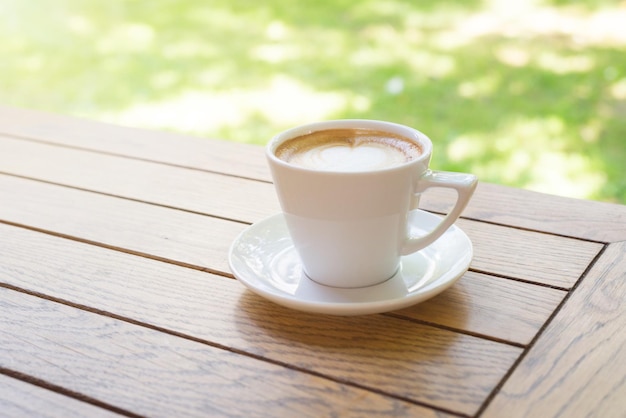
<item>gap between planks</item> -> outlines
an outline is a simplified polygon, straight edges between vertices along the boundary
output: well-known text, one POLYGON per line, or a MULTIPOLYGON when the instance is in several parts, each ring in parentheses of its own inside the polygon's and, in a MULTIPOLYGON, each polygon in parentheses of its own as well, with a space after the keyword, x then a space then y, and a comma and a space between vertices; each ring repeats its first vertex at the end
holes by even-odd
POLYGON ((477 412, 475 416, 480 417, 485 411, 507 382, 511 377, 517 368, 529 354, 549 326, 584 280, 605 252, 609 245, 606 243, 600 251, 589 264, 574 285, 566 294, 564 298, 543 325, 538 331, 530 343, 526 346, 521 354, 498 384, 488 396, 477 412))

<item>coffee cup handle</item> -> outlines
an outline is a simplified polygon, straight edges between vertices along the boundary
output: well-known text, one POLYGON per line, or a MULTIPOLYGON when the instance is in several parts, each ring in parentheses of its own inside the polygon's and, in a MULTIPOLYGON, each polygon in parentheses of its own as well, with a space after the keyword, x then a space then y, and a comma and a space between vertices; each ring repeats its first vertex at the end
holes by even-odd
POLYGON ((439 238, 458 218, 468 203, 477 185, 477 177, 471 174, 428 170, 418 181, 416 187, 415 194, 418 195, 429 188, 438 187, 451 188, 457 191, 457 198, 453 208, 436 227, 425 235, 418 237, 408 237, 402 249, 402 255, 407 255, 420 250, 431 244, 439 238))

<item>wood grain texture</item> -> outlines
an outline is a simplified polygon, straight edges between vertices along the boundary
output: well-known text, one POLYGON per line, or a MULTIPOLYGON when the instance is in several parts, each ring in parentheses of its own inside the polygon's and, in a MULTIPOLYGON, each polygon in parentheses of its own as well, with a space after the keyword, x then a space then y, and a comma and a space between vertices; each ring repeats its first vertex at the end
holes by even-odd
POLYGON ((603 248, 602 244, 501 226, 460 219, 456 224, 468 234, 474 245, 474 258, 471 267, 478 270, 499 274, 528 281, 560 287, 567 289, 571 288, 581 276, 589 264, 603 248))
POLYGON ((99 192, 188 210, 238 220, 262 219, 281 210, 274 192, 273 185, 265 182, 245 181, 235 177, 115 156, 8 138, 0 135, 0 172, 8 173, 99 192))
POLYGON ((200 343, 7 289, 0 289, 0 364, 5 367, 18 368, 21 372, 35 375, 48 382, 120 407, 136 414, 159 417, 184 416, 264 417, 269 416, 390 416, 415 415, 436 416, 435 411, 405 402, 200 343))
MULTIPOLYGON (((474 195, 463 213, 464 217, 555 234, 603 242, 615 242, 626 240, 626 206, 622 205, 563 197, 487 183, 479 183, 474 195)), ((426 209, 445 213, 449 207, 448 200, 441 198, 446 195, 445 191, 433 189, 424 195, 420 205, 426 209)))
MULTIPOLYGON (((121 155, 203 170, 210 170, 233 175, 255 178, 265 181, 271 180, 262 147, 156 131, 142 130, 36 111, 0 106, 0 133, 26 137, 52 143, 121 155)), ((480 183, 470 203, 464 212, 464 216, 475 219, 584 239, 606 242, 626 241, 626 206, 607 203, 566 198, 493 184, 480 183)), ((433 190, 422 197, 422 205, 425 209, 443 212, 448 210, 448 201, 441 198, 441 191, 433 190)))
POLYGON ((626 417, 626 302, 626 242, 611 244, 555 318, 497 395, 486 411, 483 417, 528 417, 532 416, 551 417, 626 417))
MULTIPOLYGON (((12 203, 0 206, 0 220, 18 223, 157 256, 218 271, 227 272, 226 258, 228 247, 244 226, 236 223, 224 223, 206 216, 101 195, 9 176, 0 175, 0 200, 12 203)), ((602 247, 601 244, 465 220, 461 220, 458 225, 468 233, 473 242, 475 255, 472 268, 492 273, 568 289, 580 276, 588 264, 602 247)), ((252 222, 257 220, 258 211, 253 208, 246 218, 252 222)), ((159 184, 145 184, 154 191, 144 193, 158 194, 159 184)), ((238 179, 242 184, 241 189, 245 190, 249 183, 260 184, 253 181, 238 179)), ((221 201, 208 193, 205 199, 221 201)), ((121 178, 117 185, 120 189, 126 187, 121 178)), ((258 206, 247 204, 245 208, 258 206)), ((236 185, 232 190, 240 190, 236 185)), ((246 199, 242 194, 240 200, 246 199)))
POLYGON ((82 418, 86 417, 101 418, 113 418, 122 416, 107 410, 34 385, 11 377, 0 374, 0 417, 37 417, 44 418, 49 417, 82 418))
POLYGON ((247 225, 191 213, 43 183, 0 175, 0 220, 17 223, 115 247, 192 266, 223 272, 229 272, 227 258, 230 244, 247 225))
MULTIPOLYGON (((470 272, 451 288, 436 298, 417 306, 397 311, 398 315, 493 338, 523 344, 538 330, 564 295, 561 291, 470 272)), ((5 267, 4 280, 16 286, 22 286, 48 294, 57 294, 56 290, 65 289, 70 293, 87 291, 80 283, 80 274, 53 283, 50 279, 42 281, 39 270, 45 270, 48 263, 54 268, 62 269, 56 260, 64 260, 64 253, 72 254, 74 262, 62 261, 69 269, 79 271, 83 259, 98 267, 88 274, 97 276, 97 272, 105 273, 106 278, 112 276, 106 266, 129 262, 124 257, 112 252, 64 240, 15 227, 0 225, 0 249, 4 254, 0 259, 5 267), (14 278, 11 271, 17 272, 14 278)), ((194 279, 200 282, 216 277, 211 275, 196 274, 185 271, 179 274, 182 281, 194 279)), ((146 281, 144 289, 151 289, 154 283, 146 281)), ((240 292, 243 288, 237 283, 232 291, 240 292)), ((102 292, 113 284, 104 282, 102 292)), ((234 285, 227 280, 224 285, 229 289, 234 285)), ((158 264, 146 264, 158 268, 166 268, 158 264)), ((80 299, 80 293, 75 293, 75 301, 80 299)), ((171 274, 175 274, 171 267, 167 267, 171 274)), ((90 289, 96 285, 90 281, 90 289)), ((133 257, 128 260, 139 262, 133 257)))
POLYGON ((383 315, 376 315, 346 318, 302 313, 277 306, 254 295, 234 280, 126 254, 0 224, 0 283, 107 312, 214 344, 319 374, 342 382, 346 382, 459 413, 472 414, 521 353, 519 348, 383 315))
POLYGON ((524 345, 530 342, 564 297, 567 292, 500 278, 473 272, 469 272, 451 288, 434 298, 412 307, 395 312, 394 314, 429 322, 434 322, 455 329, 463 330, 524 345))
POLYGON ((243 175, 268 181, 270 180, 269 170, 265 162, 263 147, 207 138, 203 138, 160 131, 138 129, 37 111, 0 106, 0 133, 74 147, 127 156, 144 160, 157 161, 180 166, 236 175, 243 175))

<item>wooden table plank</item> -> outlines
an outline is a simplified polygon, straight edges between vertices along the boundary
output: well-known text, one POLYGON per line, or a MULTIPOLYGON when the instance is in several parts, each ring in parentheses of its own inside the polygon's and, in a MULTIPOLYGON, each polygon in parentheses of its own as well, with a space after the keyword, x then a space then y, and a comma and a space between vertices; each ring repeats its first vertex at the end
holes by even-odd
POLYGON ((78 118, 30 110, 0 106, 0 133, 83 149, 87 149, 149 161, 157 161, 174 165, 236 175, 243 175, 269 181, 271 176, 265 162, 263 147, 212 139, 195 137, 168 132, 125 127, 78 118))
MULTIPOLYGON (((563 197, 487 183, 479 183, 474 195, 463 213, 464 217, 555 234, 608 243, 626 240, 626 206, 609 203, 563 197)), ((446 192, 434 190, 424 195, 421 203, 424 208, 432 211, 443 212, 448 211, 448 205, 440 198, 446 192)))
POLYGON ((128 198, 170 206, 226 218, 246 220, 264 218, 280 211, 280 206, 274 192, 273 185, 265 182, 245 181, 235 177, 115 156, 9 138, 0 135, 0 171, 17 175, 128 198))
POLYGON ((501 226, 481 223, 461 218, 456 224, 467 233, 474 245, 474 258, 471 267, 477 270, 489 272, 532 282, 545 284, 566 289, 571 288, 581 276, 592 261, 603 248, 602 244, 501 226))
POLYGON ((24 179, 0 175, 0 202, 9 202, 0 206, 0 220, 12 222, 117 248, 198 268, 204 268, 229 274, 227 257, 230 244, 247 225, 196 214, 88 192, 24 179))
POLYGON ((48 417, 81 418, 87 417, 94 418, 110 418, 123 416, 110 411, 47 389, 4 375, 0 373, 0 407, 0 416, 9 417, 39 417, 44 418, 48 417))
POLYGON ((384 315, 375 315, 345 318, 302 313, 281 307, 254 295, 234 280, 131 255, 0 224, 0 281, 11 288, 19 288, 57 300, 106 312, 194 339, 294 367, 331 378, 440 408, 468 414, 473 413, 518 357, 520 348, 384 315))
POLYGON ((569 299, 499 392, 484 414, 485 417, 528 417, 532 416, 551 417, 579 416, 626 417, 626 292, 626 242, 611 244, 569 299))
POLYGON ((245 416, 249 417, 284 416, 301 416, 312 417, 340 415, 381 416, 415 414, 436 415, 433 411, 419 406, 274 364, 147 328, 7 289, 0 289, 0 315, 3 325, 0 331, 0 362, 3 367, 19 368, 20 372, 35 375, 50 383, 100 400, 139 415, 160 416, 245 416))
MULTIPOLYGON (((203 170, 212 170, 237 176, 253 177, 267 182, 271 180, 262 147, 156 131, 141 130, 43 112, 0 106, 0 133, 58 144, 203 170)), ((480 183, 472 200, 464 212, 464 216, 475 219, 566 236, 603 242, 614 242, 626 240, 626 206, 567 198, 493 184, 480 183)), ((448 210, 448 205, 436 189, 423 196, 422 205, 425 209, 441 212, 448 210)))
POLYGON ((434 322, 453 329, 462 330, 523 345, 528 344, 547 320, 566 294, 564 291, 532 285, 473 272, 469 272, 451 288, 434 298, 412 307, 395 312, 394 315, 400 315, 427 322, 434 322))

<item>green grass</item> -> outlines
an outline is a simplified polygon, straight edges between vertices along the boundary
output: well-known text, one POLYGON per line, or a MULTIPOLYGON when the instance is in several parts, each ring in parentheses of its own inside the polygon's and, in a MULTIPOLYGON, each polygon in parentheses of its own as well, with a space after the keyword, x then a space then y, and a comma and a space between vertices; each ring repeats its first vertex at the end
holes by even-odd
POLYGON ((626 203, 626 33, 622 30, 626 9, 620 1, 561 1, 456 1, 344 0, 299 2, 235 0, 161 0, 147 1, 62 0, 0 0, 0 103, 64 113, 133 126, 170 130, 236 141, 263 144, 278 131, 300 123, 330 118, 367 118, 388 120, 414 126, 429 135, 435 144, 432 168, 475 172, 482 180, 582 198, 626 203))

